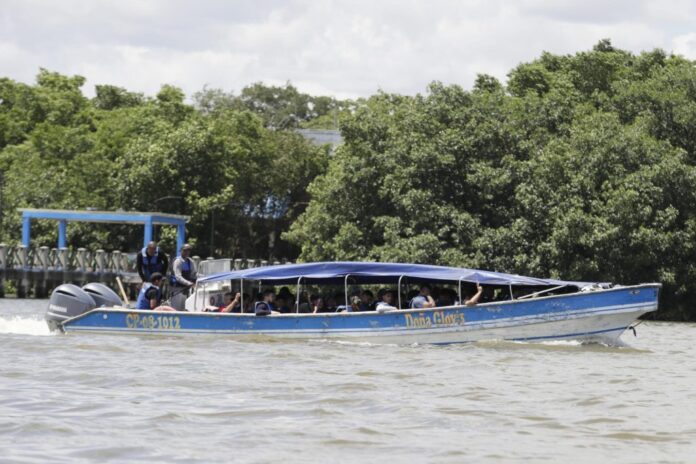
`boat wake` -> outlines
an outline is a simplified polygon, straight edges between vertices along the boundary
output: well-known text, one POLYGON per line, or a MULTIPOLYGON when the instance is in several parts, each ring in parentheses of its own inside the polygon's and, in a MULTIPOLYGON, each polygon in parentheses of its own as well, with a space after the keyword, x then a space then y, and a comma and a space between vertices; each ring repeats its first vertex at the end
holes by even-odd
POLYGON ((555 340, 533 341, 485 340, 474 342, 474 345, 482 348, 503 349, 515 350, 519 349, 526 350, 565 351, 573 351, 578 350, 585 351, 634 352, 642 351, 621 340, 614 340, 610 343, 606 343, 598 340, 594 341, 582 340, 555 340))
POLYGON ((52 334, 46 322, 43 318, 37 318, 17 316, 0 316, 0 334, 16 334, 25 335, 48 336, 52 334))

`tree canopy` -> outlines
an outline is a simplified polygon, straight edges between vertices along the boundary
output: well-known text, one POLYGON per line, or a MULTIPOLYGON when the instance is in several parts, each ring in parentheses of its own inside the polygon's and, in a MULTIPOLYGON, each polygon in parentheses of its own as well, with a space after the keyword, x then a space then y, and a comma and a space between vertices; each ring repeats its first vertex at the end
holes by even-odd
POLYGON ((696 295, 696 136, 696 69, 693 62, 657 50, 636 55, 612 47, 610 41, 601 41, 592 51, 562 56, 545 53, 534 62, 521 64, 510 72, 506 86, 490 76, 480 75, 471 91, 434 82, 425 95, 408 96, 378 93, 350 114, 343 114, 340 125, 344 141, 327 168, 308 188, 313 199, 305 211, 284 236, 301 248, 301 260, 346 259, 437 263, 570 279, 632 283, 658 281, 665 284, 664 299, 674 318, 696 317, 691 303, 696 295))
MULTIPOLYGON (((165 84, 154 97, 109 85, 97 85, 94 99, 83 95, 84 78, 40 70, 34 86, 0 77, 0 241, 16 242, 21 234, 18 207, 88 208, 160 211, 190 215, 189 234, 197 243, 201 255, 312 260, 372 260, 455 265, 569 279, 630 283, 662 281, 664 318, 696 319, 696 198, 696 62, 658 50, 635 54, 616 48, 606 39, 590 50, 570 55, 544 54, 511 70, 505 83, 482 73, 470 89, 433 82, 422 95, 402 95, 379 92, 369 98, 352 101, 304 94, 289 83, 281 87, 255 83, 236 93, 205 87, 188 102, 182 90, 165 84), (307 143, 294 128, 340 128, 344 143, 334 152, 307 143)), ((73 224, 68 233, 72 245, 131 249, 140 245, 141 229, 73 224)), ((55 225, 38 222, 33 236, 41 243, 55 243, 55 225)), ((173 232, 163 228, 158 236, 173 249, 173 232)))
MULTIPOLYGON (((267 128, 261 116, 243 106, 219 106, 213 111, 204 111, 186 102, 184 92, 167 84, 152 98, 109 85, 97 85, 94 99, 87 99, 80 90, 86 80, 79 76, 69 77, 41 69, 34 86, 0 78, 0 171, 3 175, 0 215, 0 241, 15 242, 21 237, 19 207, 153 211, 190 215, 189 234, 201 255, 260 258, 281 258, 296 255, 295 248, 279 237, 308 202, 305 186, 327 167, 327 149, 314 146, 292 131, 278 131, 267 128)), ((135 227, 76 224, 69 224, 68 238, 71 245, 103 247, 109 249, 135 249, 142 243, 142 229, 135 227)), ((33 228, 33 238, 39 244, 56 244, 56 224, 39 222, 33 228)), ((174 249, 175 231, 165 227, 157 233, 169 250, 174 249)))

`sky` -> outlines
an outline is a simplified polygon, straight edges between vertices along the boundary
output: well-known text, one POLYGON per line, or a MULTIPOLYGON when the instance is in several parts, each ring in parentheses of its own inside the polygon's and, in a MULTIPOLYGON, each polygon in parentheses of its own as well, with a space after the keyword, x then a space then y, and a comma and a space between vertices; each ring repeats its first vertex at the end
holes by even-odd
POLYGON ((470 88, 477 74, 490 74, 504 81, 508 72, 520 63, 534 60, 544 51, 566 55, 589 49, 601 39, 609 38, 614 46, 637 53, 658 48, 696 60, 696 0, 431 0, 427 1, 357 0, 226 0, 117 0, 0 0, 0 76, 32 84, 39 68, 87 77, 84 93, 91 96, 96 84, 112 84, 153 96, 163 84, 177 85, 190 95, 206 86, 236 93, 255 81, 279 86, 289 82, 309 94, 351 98, 368 96, 380 90, 405 94, 424 93, 429 82, 438 81, 470 88))

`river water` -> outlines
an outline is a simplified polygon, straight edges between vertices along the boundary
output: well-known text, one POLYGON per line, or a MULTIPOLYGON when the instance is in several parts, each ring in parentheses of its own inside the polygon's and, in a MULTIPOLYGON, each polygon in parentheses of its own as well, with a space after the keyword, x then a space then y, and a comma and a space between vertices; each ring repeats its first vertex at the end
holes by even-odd
POLYGON ((163 337, 88 334, 51 336, 42 319, 46 301, 0 299, 0 462, 279 462, 399 463, 404 462, 529 462, 696 463, 696 358, 693 345, 696 324, 645 323, 638 327, 638 337, 624 333, 624 348, 561 342, 537 344, 497 342, 442 347, 426 346, 387 346, 314 341, 291 342, 266 339, 242 342, 219 336, 163 337))

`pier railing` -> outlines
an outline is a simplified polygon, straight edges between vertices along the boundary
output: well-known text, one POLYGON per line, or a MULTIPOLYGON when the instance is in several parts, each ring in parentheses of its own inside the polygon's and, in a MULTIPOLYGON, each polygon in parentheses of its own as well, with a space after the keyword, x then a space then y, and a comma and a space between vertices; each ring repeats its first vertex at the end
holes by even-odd
MULTIPOLYGON (((27 247, 22 245, 12 246, 0 244, 0 298, 5 292, 5 282, 10 282, 19 297, 24 297, 31 293, 38 297, 45 297, 50 289, 63 283, 75 283, 79 284, 96 281, 114 285, 117 276, 128 286, 132 286, 131 291, 140 281, 136 267, 137 252, 108 251, 102 250, 91 251, 85 248, 71 249, 67 248, 27 247)), ((192 256, 201 276, 220 272, 284 263, 287 261, 272 261, 253 259, 202 259, 197 256, 192 256)))

